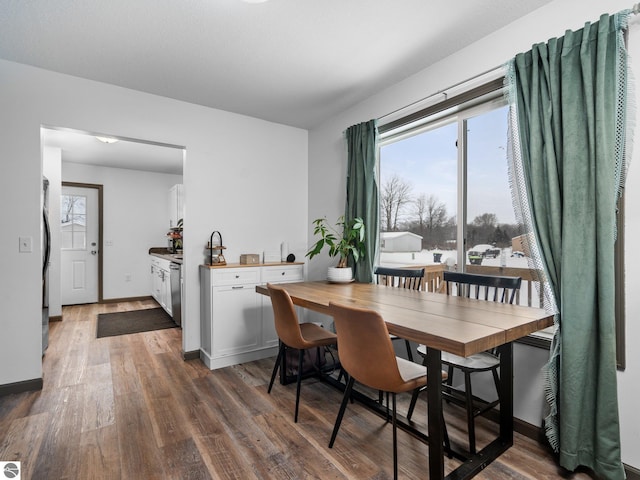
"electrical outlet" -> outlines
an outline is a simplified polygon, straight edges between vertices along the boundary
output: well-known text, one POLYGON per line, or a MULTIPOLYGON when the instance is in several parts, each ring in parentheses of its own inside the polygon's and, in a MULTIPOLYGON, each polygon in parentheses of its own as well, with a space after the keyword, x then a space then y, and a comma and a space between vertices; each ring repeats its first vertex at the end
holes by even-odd
POLYGON ((132 278, 132 275, 130 273, 126 273, 125 276, 125 282, 131 282, 132 278))

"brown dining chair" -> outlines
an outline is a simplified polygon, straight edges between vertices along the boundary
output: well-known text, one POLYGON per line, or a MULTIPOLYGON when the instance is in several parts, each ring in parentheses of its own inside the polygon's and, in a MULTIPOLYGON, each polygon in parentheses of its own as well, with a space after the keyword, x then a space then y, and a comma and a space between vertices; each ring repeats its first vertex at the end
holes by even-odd
MULTIPOLYGON (((427 380, 425 367, 396 356, 392 344, 387 327, 382 317, 376 311, 329 303, 329 314, 333 316, 338 338, 338 355, 348 378, 343 398, 336 420, 328 448, 333 447, 355 381, 374 389, 391 393, 392 399, 393 451, 393 461, 394 479, 397 479, 397 438, 396 415, 396 394, 415 390, 426 385, 427 380)), ((445 428, 445 441, 448 449, 448 439, 445 428)), ((442 380, 446 378, 446 372, 442 372, 442 380)))
POLYGON ((270 394, 279 368, 280 368, 287 348, 299 350, 298 361, 296 395, 294 422, 298 420, 299 403, 302 375, 304 355, 310 349, 318 347, 322 348, 336 344, 337 336, 333 333, 313 323, 304 323, 300 324, 292 301, 285 289, 268 283, 267 286, 273 307, 275 328, 280 341, 280 345, 267 392, 270 394))
MULTIPOLYGON (((425 268, 408 269, 410 268, 393 268, 376 266, 374 270, 376 277, 376 283, 390 287, 410 289, 411 290, 420 290, 425 272, 425 268)), ((409 341, 391 334, 391 340, 404 340, 407 353, 407 358, 411 361, 413 361, 412 347, 409 341)))
MULTIPOLYGON (((464 407, 467 415, 469 451, 472 455, 476 453, 475 436, 475 417, 485 413, 499 404, 500 382, 498 371, 500 364, 500 360, 495 350, 475 354, 468 357, 463 357, 447 352, 442 352, 442 363, 448 367, 448 377, 443 387, 443 399, 464 407), (487 401, 472 394, 471 374, 488 371, 492 373, 498 399, 493 401, 487 401), (453 385, 454 369, 460 370, 464 377, 464 388, 453 385)), ((447 294, 482 300, 513 304, 521 285, 521 277, 484 275, 444 271, 443 278, 447 294)), ((412 396, 407 416, 410 420, 415 407, 419 391, 418 389, 412 396)), ((426 357, 426 349, 425 345, 420 345, 417 350, 420 355, 426 357)))

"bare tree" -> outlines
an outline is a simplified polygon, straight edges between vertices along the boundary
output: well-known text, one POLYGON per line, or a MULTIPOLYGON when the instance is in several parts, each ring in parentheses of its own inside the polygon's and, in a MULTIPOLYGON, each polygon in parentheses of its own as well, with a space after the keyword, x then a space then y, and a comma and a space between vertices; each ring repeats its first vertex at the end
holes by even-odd
POLYGON ((394 174, 382 187, 380 204, 381 212, 382 228, 387 231, 397 231, 399 219, 404 210, 405 206, 411 202, 411 192, 412 188, 411 184, 407 181, 394 174))
POLYGON ((446 206, 443 202, 439 201, 437 197, 432 194, 427 197, 425 194, 421 194, 414 202, 416 219, 416 222, 419 232, 423 237, 423 247, 435 246, 443 240, 443 228, 447 222, 447 215, 446 206))
POLYGON ((75 210, 77 206, 81 204, 81 200, 84 198, 80 196, 70 195, 62 195, 61 215, 62 223, 67 223, 71 221, 75 210))
POLYGON ((480 227, 494 227, 498 224, 498 220, 496 215, 492 213, 485 213, 475 217, 473 221, 473 225, 480 227))
POLYGON ((468 226, 467 231, 468 239, 471 244, 480 243, 493 243, 496 228, 498 224, 498 220, 496 215, 492 213, 485 213, 475 217, 472 223, 468 226))

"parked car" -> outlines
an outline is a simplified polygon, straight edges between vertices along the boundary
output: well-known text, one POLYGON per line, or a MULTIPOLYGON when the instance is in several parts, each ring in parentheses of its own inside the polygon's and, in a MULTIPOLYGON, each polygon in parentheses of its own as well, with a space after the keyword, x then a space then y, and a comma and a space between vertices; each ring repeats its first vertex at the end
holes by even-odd
POLYGON ((521 258, 525 256, 525 254, 521 251, 513 251, 511 255, 511 257, 521 258))
POLYGON ((495 258, 499 257, 501 253, 501 249, 497 248, 493 248, 491 249, 487 249, 484 253, 484 257, 487 258, 495 258))
POLYGON ((484 257, 484 252, 472 251, 468 251, 468 257, 470 264, 475 265, 481 265, 484 257))

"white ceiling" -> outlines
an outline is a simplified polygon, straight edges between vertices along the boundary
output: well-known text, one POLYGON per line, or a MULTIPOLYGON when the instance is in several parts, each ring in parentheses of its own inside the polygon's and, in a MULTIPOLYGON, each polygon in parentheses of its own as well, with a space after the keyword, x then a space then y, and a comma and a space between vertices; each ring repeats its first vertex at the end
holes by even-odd
POLYGON ((311 128, 379 91, 419 71, 545 4, 551 0, 395 0, 272 0, 254 5, 238 0, 1 0, 0 5, 0 58, 85 78, 302 128, 311 128))
POLYGON ((120 139, 115 143, 104 143, 91 134, 66 129, 62 130, 43 128, 42 132, 44 145, 62 148, 62 161, 99 166, 108 166, 112 168, 120 168, 170 174, 183 175, 183 149, 144 142, 120 139))

